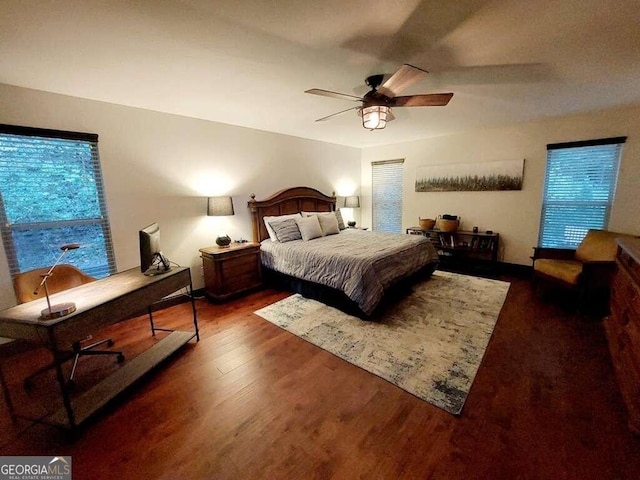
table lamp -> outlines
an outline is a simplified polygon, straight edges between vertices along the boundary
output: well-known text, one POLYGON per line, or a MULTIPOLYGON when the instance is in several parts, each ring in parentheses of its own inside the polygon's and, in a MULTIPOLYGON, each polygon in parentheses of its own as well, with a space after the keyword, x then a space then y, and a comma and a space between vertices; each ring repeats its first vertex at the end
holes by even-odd
MULTIPOLYGON (((356 208, 360 208, 359 196, 347 196, 344 200, 344 207, 353 209, 356 208)), ((352 219, 351 221, 348 221, 348 226, 352 228, 356 226, 356 221, 352 219)))
POLYGON ((37 295, 40 289, 44 287, 47 304, 47 307, 41 311, 41 319, 50 319, 59 318, 75 312, 77 306, 72 302, 67 302, 51 305, 47 284, 48 278, 52 276, 55 268, 66 254, 70 250, 74 250, 80 248, 80 244, 75 243, 63 245, 61 248, 62 252, 60 255, 48 271, 48 272, 42 275, 42 281, 32 294, 37 295))
MULTIPOLYGON (((234 215, 234 210, 231 196, 220 196, 216 197, 208 197, 208 208, 207 212, 208 216, 229 216, 234 215)), ((216 237, 216 244, 221 247, 228 247, 231 242, 231 238, 227 235, 216 237)))

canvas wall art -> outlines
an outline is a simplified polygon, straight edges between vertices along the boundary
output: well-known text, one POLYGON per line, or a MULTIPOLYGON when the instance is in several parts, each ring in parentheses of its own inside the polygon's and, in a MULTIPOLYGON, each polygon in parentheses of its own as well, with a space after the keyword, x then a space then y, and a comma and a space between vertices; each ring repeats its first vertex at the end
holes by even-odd
POLYGON ((524 167, 524 159, 519 160, 439 165, 429 165, 417 167, 415 186, 415 192, 469 191, 522 190, 524 167))

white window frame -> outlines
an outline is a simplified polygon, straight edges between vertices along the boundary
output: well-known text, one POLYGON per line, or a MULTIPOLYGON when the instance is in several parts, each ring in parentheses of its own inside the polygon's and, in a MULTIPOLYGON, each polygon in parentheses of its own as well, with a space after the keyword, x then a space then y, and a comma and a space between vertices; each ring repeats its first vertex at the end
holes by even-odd
POLYGON ((613 204, 622 149, 627 137, 616 137, 603 139, 553 144, 547 145, 547 162, 543 195, 538 246, 554 248, 577 248, 589 229, 607 229, 611 210, 613 204))

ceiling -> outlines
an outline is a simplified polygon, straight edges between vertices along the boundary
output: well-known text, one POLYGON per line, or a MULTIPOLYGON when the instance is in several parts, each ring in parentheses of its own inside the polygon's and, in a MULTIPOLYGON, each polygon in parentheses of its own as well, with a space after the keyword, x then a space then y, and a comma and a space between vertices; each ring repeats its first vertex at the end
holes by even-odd
POLYGON ((1 0, 0 5, 0 82, 24 87, 231 124, 356 147, 395 143, 442 135, 485 126, 495 126, 640 102, 640 11, 637 0, 515 0, 325 0, 314 2, 299 0, 29 0, 1 0), (306 89, 317 88, 361 96, 367 91, 363 81, 368 74, 391 74, 405 62, 427 70, 431 73, 401 94, 451 92, 455 95, 447 107, 394 108, 396 119, 382 131, 366 131, 353 110, 321 123, 314 120, 354 106, 349 101, 306 94, 306 89))

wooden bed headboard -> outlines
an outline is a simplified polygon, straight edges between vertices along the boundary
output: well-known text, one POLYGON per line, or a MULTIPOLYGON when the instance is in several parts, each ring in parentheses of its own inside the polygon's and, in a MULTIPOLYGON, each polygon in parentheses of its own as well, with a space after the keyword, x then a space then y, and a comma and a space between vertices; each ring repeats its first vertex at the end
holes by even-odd
POLYGON ((325 195, 317 190, 309 187, 294 187, 279 191, 268 198, 264 200, 259 201, 255 199, 255 194, 252 194, 248 204, 251 213, 251 217, 253 233, 253 242, 259 242, 269 237, 263 220, 264 216, 276 216, 297 213, 303 211, 320 211, 324 212, 335 211, 336 201, 335 191, 331 196, 325 195))

